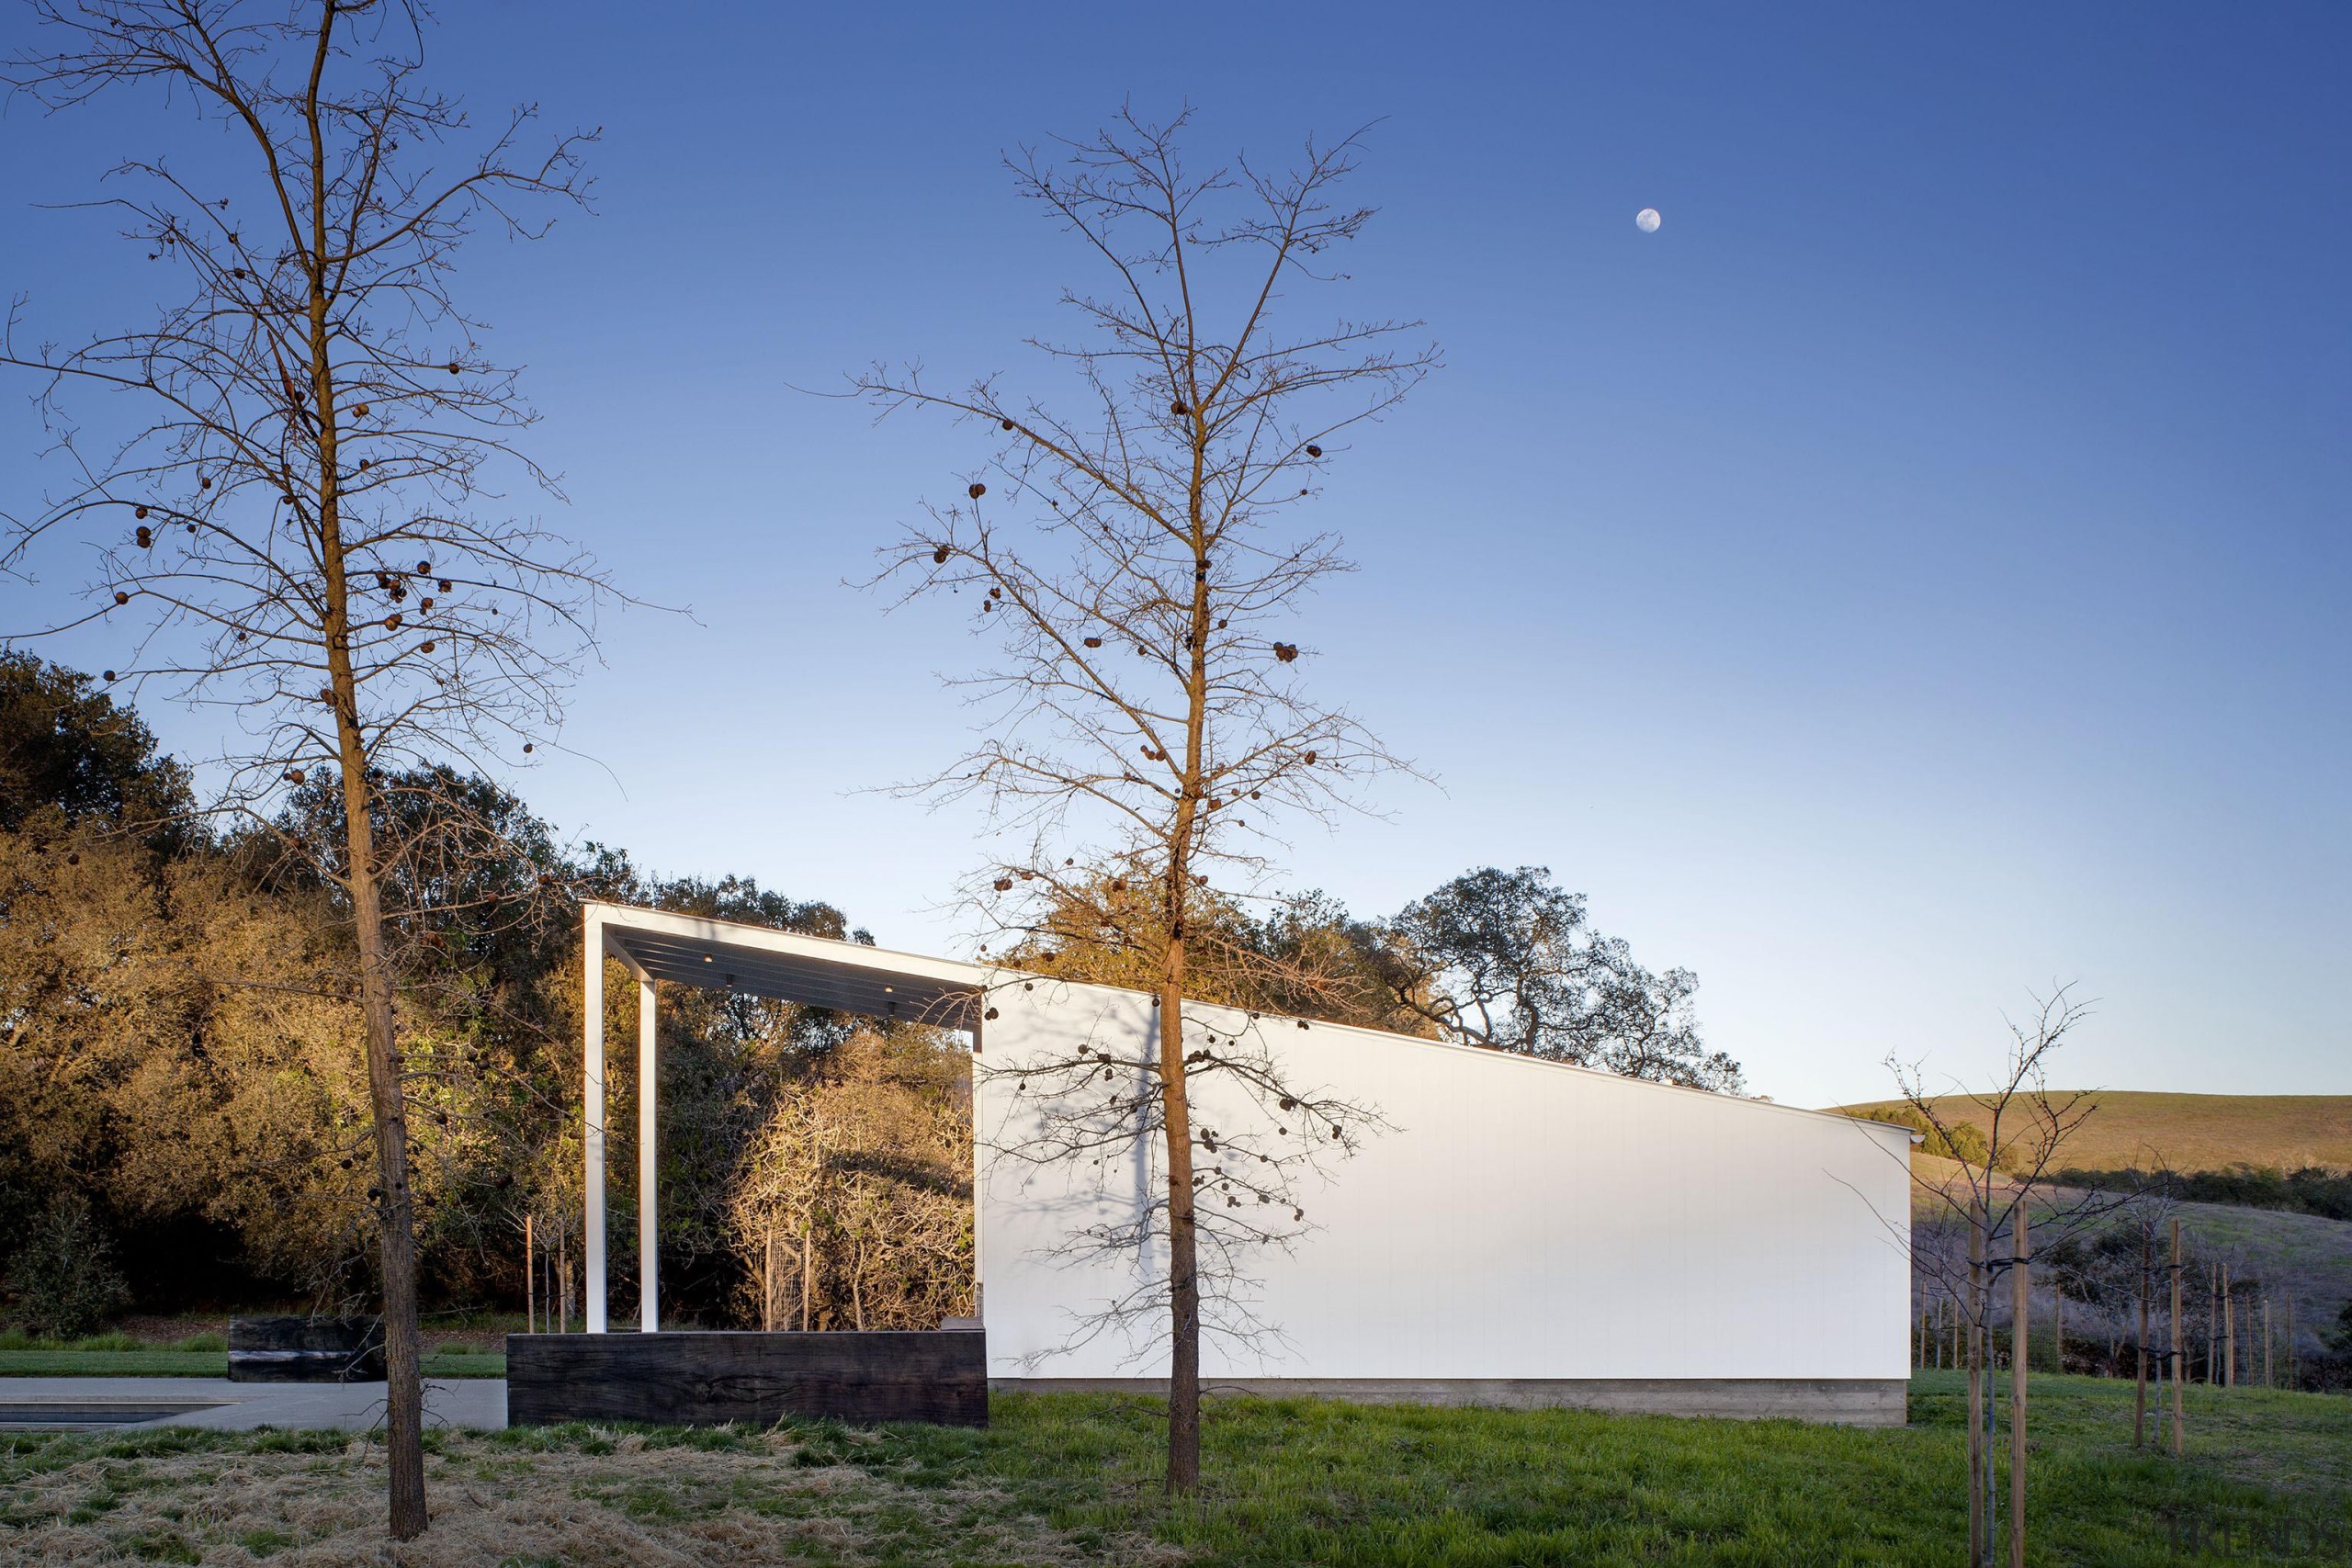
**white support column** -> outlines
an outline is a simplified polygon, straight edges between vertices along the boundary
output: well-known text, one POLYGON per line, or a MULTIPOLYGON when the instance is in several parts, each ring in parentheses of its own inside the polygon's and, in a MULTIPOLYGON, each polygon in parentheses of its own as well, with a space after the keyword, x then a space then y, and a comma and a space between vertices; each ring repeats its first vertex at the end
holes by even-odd
POLYGON ((593 907, 585 912, 583 933, 584 973, 583 981, 584 1124, 583 1218, 585 1233, 585 1331, 595 1335, 606 1332, 606 1274, 605 1167, 604 932, 601 916, 593 907))
POLYGON ((656 1035, 656 989, 650 977, 639 982, 639 1187, 642 1332, 652 1333, 659 1330, 659 1299, 657 1249, 659 1145, 658 1140, 658 1066, 656 1035))

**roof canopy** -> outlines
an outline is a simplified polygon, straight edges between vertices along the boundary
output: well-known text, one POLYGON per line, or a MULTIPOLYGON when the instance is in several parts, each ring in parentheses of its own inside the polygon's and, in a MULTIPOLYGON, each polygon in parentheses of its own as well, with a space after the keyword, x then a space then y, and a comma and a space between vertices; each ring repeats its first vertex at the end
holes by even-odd
POLYGON ((590 903, 583 911, 592 932, 600 932, 604 953, 621 961, 639 979, 665 980, 711 989, 730 991, 876 1018, 967 1029, 990 972, 985 967, 762 927, 616 904, 590 903))

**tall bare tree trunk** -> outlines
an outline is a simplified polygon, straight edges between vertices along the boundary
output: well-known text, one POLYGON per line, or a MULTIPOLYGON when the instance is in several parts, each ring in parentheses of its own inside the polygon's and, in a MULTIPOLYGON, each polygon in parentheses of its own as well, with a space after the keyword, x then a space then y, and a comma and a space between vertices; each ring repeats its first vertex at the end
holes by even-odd
POLYGON ((1199 1374, 1200 1309, 1194 1187, 1182 1025, 1185 954, 1182 918, 1185 900, 1180 878, 1187 873, 1188 862, 1181 852, 1171 862, 1171 897, 1174 907, 1159 1008, 1159 1057, 1168 1171, 1170 1333, 1168 1459, 1164 1486, 1171 1494, 1188 1494, 1198 1486, 1200 1408, 1199 1374))
POLYGON ((408 1183, 409 1164, 401 1063, 395 1031, 394 987, 383 931, 358 731, 347 714, 350 663, 347 644, 330 644, 343 743, 349 878, 357 937, 370 1099, 375 1122, 387 1376, 387 1453, 390 1469, 390 1525, 393 1539, 407 1540, 423 1533, 428 1522, 423 1472, 421 1360, 413 1197, 408 1183))
POLYGON ((390 1526, 394 1540, 413 1540, 428 1526, 423 1472, 421 1360, 413 1224, 401 1061, 396 1032, 395 985, 382 917, 365 740, 357 717, 345 557, 333 474, 336 453, 324 295, 314 286, 311 314, 314 396, 322 417, 321 449, 327 477, 322 482, 321 539, 327 597, 326 646, 345 824, 346 874, 356 942, 370 1100, 375 1125, 387 1374, 387 1451, 390 1469, 390 1526))
POLYGON ((1207 415, 1195 388, 1189 398, 1193 433, 1190 522, 1195 565, 1189 609, 1186 750, 1170 849, 1166 914, 1168 939, 1161 989, 1159 1054, 1169 1168, 1171 1344, 1166 1488, 1170 1495, 1191 1494, 1199 1484, 1200 1403, 1199 1372, 1201 1312, 1197 1251, 1197 1223, 1182 1020, 1188 952, 1185 917, 1191 902, 1192 852, 1199 814, 1210 807, 1205 800, 1208 658, 1212 619, 1207 532, 1202 508, 1207 415))
POLYGON ((348 886, 356 930, 371 1105, 376 1126, 387 1371, 387 1451, 390 1472, 390 1529, 394 1540, 413 1540, 428 1527, 423 1469, 421 1358, 413 1197, 410 1188, 402 1065, 396 1032, 395 983, 384 928, 368 773, 369 759, 359 719, 340 483, 339 390, 334 374, 334 338, 326 270, 335 237, 329 230, 325 201, 334 177, 325 149, 320 87, 332 54, 334 7, 322 12, 304 104, 311 163, 307 313, 309 402, 308 415, 317 423, 320 543, 326 599, 323 628, 345 822, 348 886))

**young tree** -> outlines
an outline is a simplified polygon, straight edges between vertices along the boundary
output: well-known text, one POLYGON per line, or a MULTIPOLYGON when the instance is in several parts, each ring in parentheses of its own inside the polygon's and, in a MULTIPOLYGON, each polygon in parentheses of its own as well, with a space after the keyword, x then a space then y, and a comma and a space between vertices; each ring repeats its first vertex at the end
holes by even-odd
MULTIPOLYGON (((943 799, 982 796, 997 827, 1030 835, 1032 850, 982 874, 975 891, 1009 930, 1027 931, 1046 897, 1082 893, 1096 868, 1108 868, 1108 886, 1150 888, 1149 918, 1121 928, 1143 951, 1159 1002, 1156 1055, 1131 1066, 1144 1087, 1114 1107, 1125 1132, 1157 1143, 1165 1200, 1134 1228, 1098 1237, 1104 1246, 1167 1245, 1164 1306, 1170 1347, 1168 1487, 1197 1485, 1203 1233, 1241 1246, 1269 1234, 1222 1205, 1204 1220, 1195 1148, 1215 1149, 1214 1131, 1193 1125, 1188 1073, 1225 1071, 1274 1104, 1297 1100, 1268 1053, 1187 1051, 1195 926, 1212 874, 1261 871, 1278 812, 1326 818, 1362 780, 1396 763, 1350 714, 1315 703, 1297 682, 1299 603, 1322 577, 1345 569, 1334 536, 1287 527, 1349 432, 1389 411, 1438 361, 1433 347, 1398 344, 1413 324, 1385 321, 1287 328, 1291 294, 1333 279, 1332 253, 1362 233, 1370 211, 1334 203, 1336 188, 1355 167, 1358 140, 1308 148, 1295 170, 1187 169, 1178 150, 1188 115, 1157 125, 1125 111, 1094 138, 1008 162, 1020 191, 1093 254, 1110 285, 1105 294, 1065 293, 1086 330, 1076 344, 1039 344, 1076 387, 1075 410, 1010 395, 990 377, 952 392, 877 366, 854 384, 884 411, 923 406, 971 421, 996 438, 983 478, 972 477, 961 502, 931 510, 885 558, 910 597, 969 592, 977 627, 1000 638, 1005 662, 965 683, 988 714, 986 739, 914 791, 943 799)), ((1291 1114, 1295 1140, 1344 1133, 1346 1107, 1318 1122, 1291 1114)), ((1058 1065, 1064 1089, 1104 1084, 1091 1057, 1058 1065)), ((1048 1137, 1043 1158, 1070 1152, 1048 1137)))
POLYGON ((1726 1093, 1741 1090, 1742 1070, 1728 1055, 1705 1048, 1691 1006, 1698 977, 1680 967, 1657 976, 1635 961, 1623 940, 1604 937, 1589 921, 1585 897, 1558 887, 1545 867, 1521 867, 1510 873, 1490 866, 1466 873, 1410 905, 1385 927, 1383 948, 1390 987, 1398 1009, 1433 1023, 1456 1041, 1608 1069, 1620 1075, 1726 1093))
MULTIPOLYGON (((2114 1202, 2095 1197, 2055 1208, 2043 1189, 2067 1141, 2097 1108, 2089 1095, 2048 1090, 2046 1063, 2088 1013, 2062 986, 2041 998, 2028 1020, 2010 1022, 2012 1040, 1999 1084, 1988 1091, 1936 1096, 1927 1091, 1921 1065, 1888 1058, 1905 1105, 1904 1124, 1925 1128, 1928 1143, 1948 1152, 1948 1172, 1914 1176, 1933 1204, 1964 1226, 1969 1245, 1960 1276, 1940 1281, 1960 1304, 1964 1330, 1969 1408, 1970 1568, 1990 1568, 1995 1549, 1994 1402, 1989 1382, 1991 1330, 1999 1279, 2014 1269, 2013 1297, 2022 1303, 2031 1258, 2024 1243, 2032 1231, 2055 1226, 2042 1247, 2052 1247, 2073 1227, 2110 1211, 2114 1202), (1982 1116, 1983 1133, 1952 1114, 1962 1104, 1982 1116), (2024 1225, 2028 1203, 2040 1194, 2043 1211, 2024 1225), (2012 1257, 1998 1257, 1996 1244, 2017 1238, 2012 1257)), ((2012 1559, 2021 1565, 2025 1536, 2023 1472, 2013 1470, 2010 1541, 2012 1559)), ((2012 1396, 2013 1453, 2021 1454, 2026 1413, 2023 1397, 2012 1396)), ((2023 1316, 2013 1313, 2013 1344, 2022 1344, 2023 1316)), ((1933 1252, 1920 1255, 1931 1267, 1941 1259, 1933 1252)))
POLYGON ((8 62, 8 83, 54 110, 119 89, 158 89, 221 133, 206 174, 156 158, 122 164, 98 202, 134 243, 186 278, 186 294, 153 325, 104 333, 73 347, 25 344, 12 310, 4 360, 38 375, 69 486, 18 527, 6 560, 21 569, 44 536, 79 533, 97 547, 96 621, 139 625, 112 680, 157 681, 231 710, 242 737, 224 758, 224 807, 262 831, 277 830, 273 798, 323 773, 341 807, 334 841, 285 831, 283 846, 332 886, 353 937, 356 972, 336 984, 364 1013, 388 1359, 390 1532, 407 1540, 425 1529, 413 1203, 396 997, 401 965, 387 874, 411 849, 395 824, 421 814, 387 798, 386 780, 435 761, 473 768, 532 750, 557 720, 560 691, 588 641, 604 580, 577 549, 535 525, 481 513, 505 472, 553 488, 512 443, 533 416, 450 291, 458 247, 478 226, 529 236, 521 207, 583 198, 577 135, 524 157, 527 107, 478 136, 458 105, 424 83, 424 8, 386 0, 36 0, 48 41, 8 62), (120 393, 128 434, 87 450, 64 406, 74 389, 120 393))
POLYGON ((742 1255, 752 1261, 743 1294, 758 1303, 749 1315, 765 1325, 799 1328, 927 1329, 972 1310, 971 1126, 967 1079, 969 1059, 949 1038, 922 1025, 859 1028, 839 1045, 806 1062, 802 1074, 781 1091, 745 1147, 729 1197, 728 1219, 742 1255))

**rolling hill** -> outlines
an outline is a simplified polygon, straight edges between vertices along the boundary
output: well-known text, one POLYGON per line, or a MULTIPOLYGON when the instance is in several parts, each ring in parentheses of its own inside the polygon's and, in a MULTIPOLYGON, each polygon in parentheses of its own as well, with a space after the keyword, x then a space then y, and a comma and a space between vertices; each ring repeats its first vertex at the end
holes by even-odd
MULTIPOLYGON (((2175 1172, 2223 1171, 2239 1165, 2290 1170, 2306 1167, 2352 1171, 2352 1096, 2232 1096, 2095 1091, 2096 1110, 2065 1145, 2060 1166, 2087 1170, 2165 1168, 2175 1172)), ((2292 1306, 2296 1342, 2305 1357, 2319 1351, 2318 1329, 2333 1322, 2352 1292, 2352 1223, 2311 1214, 2206 1202, 2183 1202, 2175 1210, 2198 1253, 2231 1263, 2240 1280, 2259 1281, 2266 1295, 2292 1306)), ((1955 1210, 1936 1190, 1954 1188, 1961 1168, 1914 1149, 1914 1224, 1948 1221, 1955 1210)), ((1965 1095, 1935 1100, 1939 1119, 1986 1126, 1991 1119, 1965 1095)), ((1852 1115, 1896 1110, 1899 1100, 1837 1107, 1852 1115)))
MULTIPOLYGON (((2159 1166, 2179 1172, 2228 1169, 2236 1164, 2291 1170, 2304 1166, 2352 1170, 2352 1096, 2230 1096, 2098 1090, 2090 1095, 2097 1109, 2069 1140, 2059 1163, 2084 1169, 2149 1168, 2159 1166)), ((1934 1100, 1937 1115, 1947 1122, 1973 1122, 1984 1129, 1990 1119, 1967 1095, 1948 1095, 1934 1100)), ((1889 1100, 1832 1108, 1860 1114, 1896 1109, 1901 1102, 1889 1100)))

